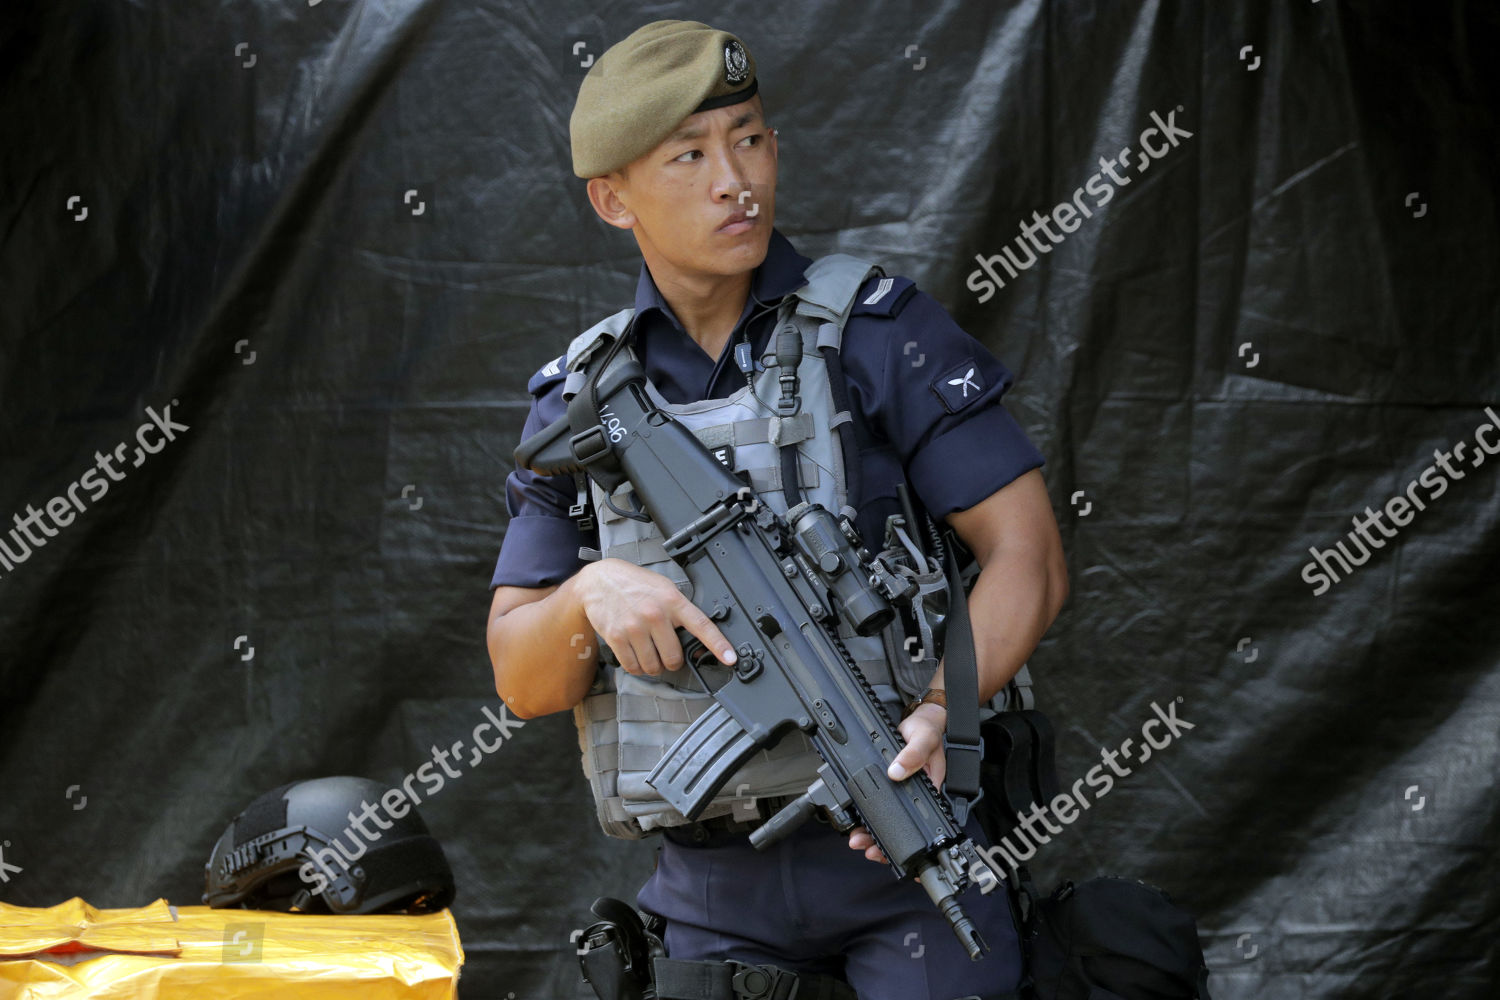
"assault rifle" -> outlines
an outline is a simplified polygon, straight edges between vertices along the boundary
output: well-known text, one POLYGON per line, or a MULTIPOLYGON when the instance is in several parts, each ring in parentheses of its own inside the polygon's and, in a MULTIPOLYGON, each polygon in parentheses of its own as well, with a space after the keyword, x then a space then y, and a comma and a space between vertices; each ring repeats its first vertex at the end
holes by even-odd
POLYGON ((676 810, 693 820, 749 756, 795 728, 804 732, 824 762, 808 789, 750 834, 750 842, 761 850, 798 826, 820 806, 840 832, 863 822, 899 877, 914 876, 947 919, 972 960, 989 949, 956 900, 981 856, 955 820, 950 802, 922 770, 898 783, 886 771, 905 743, 837 634, 840 617, 859 635, 875 635, 895 614, 889 601, 913 586, 861 547, 853 526, 816 503, 800 502, 781 517, 763 503, 687 429, 651 401, 640 364, 626 357, 613 365, 620 340, 570 401, 568 413, 521 443, 514 454, 518 465, 549 476, 585 470, 609 494, 628 480, 641 506, 632 516, 649 516, 664 537, 664 550, 687 572, 696 602, 734 646, 738 658, 732 667, 722 664, 698 639, 679 627, 687 665, 716 702, 682 734, 646 779, 676 810))

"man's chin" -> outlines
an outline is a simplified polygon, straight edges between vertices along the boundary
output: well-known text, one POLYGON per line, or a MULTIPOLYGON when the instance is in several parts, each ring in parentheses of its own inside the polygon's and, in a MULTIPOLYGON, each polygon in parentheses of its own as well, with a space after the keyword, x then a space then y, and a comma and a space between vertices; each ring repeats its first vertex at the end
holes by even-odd
POLYGON ((772 227, 769 219, 758 222, 739 234, 715 230, 709 241, 712 257, 724 264, 724 270, 720 273, 736 273, 759 266, 767 256, 772 227))

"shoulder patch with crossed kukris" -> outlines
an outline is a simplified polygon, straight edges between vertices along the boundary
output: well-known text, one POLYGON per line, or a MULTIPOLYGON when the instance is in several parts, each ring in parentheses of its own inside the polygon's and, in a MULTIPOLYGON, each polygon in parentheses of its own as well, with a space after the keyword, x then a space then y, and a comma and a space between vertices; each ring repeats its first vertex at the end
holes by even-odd
POLYGON ((978 399, 984 387, 983 377, 973 359, 969 358, 941 373, 931 381, 931 388, 940 398, 948 412, 955 413, 978 399))

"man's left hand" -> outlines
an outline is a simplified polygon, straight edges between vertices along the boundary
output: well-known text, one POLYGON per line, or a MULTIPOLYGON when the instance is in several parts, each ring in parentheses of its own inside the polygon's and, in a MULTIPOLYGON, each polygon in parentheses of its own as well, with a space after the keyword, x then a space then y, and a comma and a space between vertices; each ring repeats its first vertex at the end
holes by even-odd
MULTIPOLYGON (((888 769, 888 776, 893 780, 899 781, 908 778, 919 768, 925 770, 935 786, 940 789, 946 773, 946 762, 943 748, 947 711, 943 706, 929 702, 921 705, 910 715, 899 723, 898 729, 908 744, 899 753, 888 769)), ((859 825, 850 830, 849 845, 852 849, 863 850, 868 859, 885 863, 889 862, 866 827, 859 825)))

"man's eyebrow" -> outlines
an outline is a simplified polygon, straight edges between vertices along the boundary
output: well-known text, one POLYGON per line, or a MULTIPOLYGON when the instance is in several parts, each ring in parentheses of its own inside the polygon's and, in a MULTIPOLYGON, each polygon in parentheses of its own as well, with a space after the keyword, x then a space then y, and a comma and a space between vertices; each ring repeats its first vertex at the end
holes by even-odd
MULTIPOLYGON (((696 126, 685 126, 672 133, 666 141, 676 141, 702 138, 707 133, 703 128, 696 126)), ((736 117, 729 127, 730 132, 757 120, 762 120, 759 112, 751 110, 736 117)))

